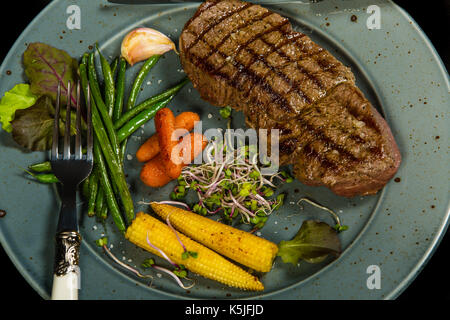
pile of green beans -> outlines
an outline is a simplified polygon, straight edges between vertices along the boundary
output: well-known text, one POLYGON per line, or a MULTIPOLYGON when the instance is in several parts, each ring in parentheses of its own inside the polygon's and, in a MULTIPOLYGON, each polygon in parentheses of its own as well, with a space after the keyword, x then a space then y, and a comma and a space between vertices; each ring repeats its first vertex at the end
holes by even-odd
MULTIPOLYGON (((95 50, 84 54, 79 65, 79 75, 85 98, 87 98, 89 86, 91 95, 92 120, 94 132, 94 168, 90 176, 82 183, 81 190, 87 204, 87 215, 104 221, 110 214, 119 231, 123 233, 134 218, 134 204, 125 177, 123 166, 124 157, 126 149, 127 139, 140 127, 155 116, 156 112, 166 106, 189 80, 186 78, 175 86, 136 105, 137 99, 144 81, 150 71, 160 59, 159 55, 152 56, 144 62, 133 82, 127 102, 124 104, 125 85, 127 62, 123 57, 116 58, 110 63, 102 54, 100 50, 96 44, 95 50), (100 85, 95 61, 96 53, 98 53, 104 84, 100 85)), ((50 161, 29 165, 29 173, 38 181, 44 183, 57 183, 58 179, 52 173, 50 161)))

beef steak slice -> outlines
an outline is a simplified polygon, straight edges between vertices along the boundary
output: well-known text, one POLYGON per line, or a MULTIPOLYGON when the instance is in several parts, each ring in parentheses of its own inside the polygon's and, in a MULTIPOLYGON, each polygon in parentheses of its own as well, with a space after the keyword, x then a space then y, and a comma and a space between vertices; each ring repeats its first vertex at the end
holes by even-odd
POLYGON ((386 122, 355 85, 355 79, 353 73, 327 51, 316 44, 306 35, 292 30, 291 25, 287 19, 260 6, 237 0, 220 1, 210 0, 202 3, 195 14, 186 24, 180 38, 180 57, 185 71, 202 98, 215 105, 223 107, 229 105, 244 112, 247 125, 256 129, 280 129, 280 164, 293 164, 295 177, 307 185, 326 186, 339 195, 348 197, 374 194, 386 184, 396 173, 401 161, 401 156, 390 129, 386 122))

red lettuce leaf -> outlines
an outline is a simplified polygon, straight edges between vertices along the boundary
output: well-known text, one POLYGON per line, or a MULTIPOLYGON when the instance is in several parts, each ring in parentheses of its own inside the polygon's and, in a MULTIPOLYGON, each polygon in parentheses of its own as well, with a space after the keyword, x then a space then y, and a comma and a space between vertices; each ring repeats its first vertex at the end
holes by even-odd
POLYGON ((64 105, 67 100, 67 84, 70 80, 72 84, 71 96, 72 104, 75 105, 75 83, 77 76, 78 62, 74 59, 66 52, 43 43, 30 43, 23 55, 23 61, 26 75, 30 81, 32 93, 38 96, 46 95, 51 97, 54 103, 56 98, 58 82, 62 82, 61 91, 61 100, 64 105))
MULTIPOLYGON (((41 151, 50 150, 52 144, 52 140, 54 121, 54 109, 52 103, 51 98, 47 96, 41 96, 33 106, 26 109, 20 109, 15 111, 15 119, 11 122, 13 139, 21 146, 32 151, 41 151)), ((62 119, 65 119, 65 110, 61 110, 59 128, 60 126, 60 135, 64 136, 65 124, 62 119)), ((71 116, 71 135, 76 134, 75 125, 75 115, 72 111, 71 116)))

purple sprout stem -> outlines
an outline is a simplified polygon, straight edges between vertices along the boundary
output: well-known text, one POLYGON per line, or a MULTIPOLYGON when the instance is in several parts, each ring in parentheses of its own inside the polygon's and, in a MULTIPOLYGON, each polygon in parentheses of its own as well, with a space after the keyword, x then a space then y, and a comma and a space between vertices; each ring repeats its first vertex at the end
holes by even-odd
POLYGON ((247 209, 238 202, 233 196, 230 190, 230 195, 231 199, 236 206, 240 209, 248 214, 253 217, 255 216, 255 214, 247 209))
POLYGON ((176 205, 178 205, 183 206, 183 207, 187 209, 185 210, 191 211, 190 207, 185 203, 176 201, 161 201, 157 203, 161 204, 176 205))
POLYGON ((171 276, 173 278, 174 278, 178 285, 182 288, 186 290, 192 288, 195 284, 195 283, 190 286, 186 287, 181 281, 179 277, 171 271, 163 267, 158 266, 154 265, 152 267, 157 270, 164 272, 171 276))
POLYGON ((230 216, 228 217, 232 218, 236 207, 237 206, 233 205, 230 212, 230 216))
POLYGON ((148 234, 148 230, 147 233, 147 238, 146 238, 148 245, 160 253, 168 262, 174 266, 174 267, 179 268, 179 266, 174 262, 160 249, 152 244, 149 239, 148 234))
POLYGON ((106 253, 118 264, 121 266, 137 275, 138 277, 143 278, 153 278, 153 276, 149 275, 142 275, 139 271, 128 265, 119 260, 118 258, 114 256, 110 250, 105 246, 107 245, 103 245, 103 248, 106 253))
POLYGON ((174 233, 175 234, 178 241, 180 243, 186 253, 187 250, 185 246, 182 242, 177 232, 173 227, 170 222, 170 217, 171 213, 167 216, 166 221, 167 223, 170 228, 174 233))

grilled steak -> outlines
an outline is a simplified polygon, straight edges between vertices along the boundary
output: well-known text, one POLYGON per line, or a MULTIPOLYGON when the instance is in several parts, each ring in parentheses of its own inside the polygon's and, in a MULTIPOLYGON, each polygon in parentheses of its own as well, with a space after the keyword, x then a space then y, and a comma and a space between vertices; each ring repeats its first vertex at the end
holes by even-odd
POLYGON ((295 177, 307 185, 326 186, 338 195, 347 196, 374 194, 392 178, 400 165, 401 157, 391 131, 386 122, 355 85, 355 79, 353 73, 327 51, 316 44, 306 35, 292 30, 291 25, 287 19, 260 6, 237 0, 208 0, 201 4, 196 13, 186 24, 180 38, 181 61, 185 71, 204 99, 217 106, 230 106, 244 112, 247 125, 253 128, 280 129, 280 164, 293 164, 295 177))

